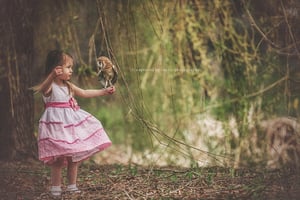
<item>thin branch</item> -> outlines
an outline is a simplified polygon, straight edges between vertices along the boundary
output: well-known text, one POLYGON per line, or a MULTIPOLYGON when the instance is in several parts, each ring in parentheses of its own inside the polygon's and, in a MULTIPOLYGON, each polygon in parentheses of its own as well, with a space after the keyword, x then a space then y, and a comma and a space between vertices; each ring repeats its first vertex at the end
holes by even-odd
POLYGON ((174 144, 186 146, 187 147, 198 151, 212 158, 218 162, 222 163, 223 162, 219 160, 218 157, 232 160, 228 157, 227 156, 215 154, 207 151, 205 151, 201 149, 191 145, 185 143, 181 141, 171 137, 166 134, 160 130, 159 129, 157 126, 146 120, 135 113, 132 113, 135 118, 143 123, 145 127, 149 129, 152 133, 152 134, 156 133, 160 135, 168 140, 173 142, 174 144))
MULTIPOLYGON (((282 84, 280 83, 289 79, 287 78, 289 77, 285 76, 271 84, 264 88, 256 92, 246 95, 242 97, 239 97, 231 99, 226 101, 222 101, 222 103, 217 103, 210 106, 208 106, 201 110, 201 114, 203 112, 205 112, 213 108, 215 108, 223 106, 226 104, 231 103, 233 103, 241 100, 242 98, 245 99, 251 98, 262 94, 266 92, 276 86, 280 84, 282 84)), ((198 113, 194 113, 192 114, 196 114, 198 113)))
POLYGON ((280 1, 282 9, 284 14, 284 18, 288 28, 289 34, 293 42, 295 50, 296 50, 297 54, 298 55, 299 55, 299 51, 297 47, 297 43, 296 41, 290 25, 288 21, 287 16, 286 10, 283 4, 282 0, 280 1))
POLYGON ((262 35, 262 37, 274 47, 278 49, 280 49, 280 47, 278 46, 266 36, 266 35, 260 28, 255 21, 249 10, 250 9, 245 9, 247 14, 249 18, 249 20, 252 26, 254 26, 257 31, 262 35))

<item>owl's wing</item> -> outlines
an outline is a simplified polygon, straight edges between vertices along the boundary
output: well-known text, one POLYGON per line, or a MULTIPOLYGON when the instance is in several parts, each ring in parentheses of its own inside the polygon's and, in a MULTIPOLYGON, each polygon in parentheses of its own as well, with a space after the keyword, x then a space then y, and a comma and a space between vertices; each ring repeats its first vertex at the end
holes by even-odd
POLYGON ((103 73, 103 71, 99 71, 101 72, 98 74, 98 80, 103 88, 105 87, 105 81, 106 83, 103 73))
POLYGON ((113 69, 112 67, 114 74, 114 75, 111 81, 112 84, 115 84, 117 81, 118 77, 118 73, 116 68, 113 64, 113 69))

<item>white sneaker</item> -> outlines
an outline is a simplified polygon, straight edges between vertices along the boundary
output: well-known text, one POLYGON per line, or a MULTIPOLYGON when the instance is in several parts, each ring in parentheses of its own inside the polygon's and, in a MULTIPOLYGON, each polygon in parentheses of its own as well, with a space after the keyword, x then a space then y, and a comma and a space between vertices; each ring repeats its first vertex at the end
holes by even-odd
POLYGON ((81 192, 77 187, 75 184, 71 184, 73 185, 68 185, 66 191, 72 193, 81 193, 81 192))
POLYGON ((50 190, 50 194, 54 197, 60 197, 62 193, 62 190, 60 186, 51 186, 50 190))

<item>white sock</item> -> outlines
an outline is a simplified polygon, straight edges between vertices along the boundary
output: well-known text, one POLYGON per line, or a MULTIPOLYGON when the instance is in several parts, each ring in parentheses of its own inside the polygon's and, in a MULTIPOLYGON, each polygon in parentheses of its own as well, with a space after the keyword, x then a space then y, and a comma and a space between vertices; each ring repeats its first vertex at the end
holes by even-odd
POLYGON ((60 196, 62 192, 61 186, 51 186, 50 191, 52 195, 56 196, 60 196))
POLYGON ((51 186, 50 190, 53 191, 62 191, 61 186, 51 186))
POLYGON ((67 189, 72 191, 73 190, 78 190, 77 186, 75 185, 77 184, 71 184, 67 186, 67 189))
POLYGON ((81 191, 77 188, 76 184, 71 184, 67 186, 67 191, 71 192, 80 193, 81 191))

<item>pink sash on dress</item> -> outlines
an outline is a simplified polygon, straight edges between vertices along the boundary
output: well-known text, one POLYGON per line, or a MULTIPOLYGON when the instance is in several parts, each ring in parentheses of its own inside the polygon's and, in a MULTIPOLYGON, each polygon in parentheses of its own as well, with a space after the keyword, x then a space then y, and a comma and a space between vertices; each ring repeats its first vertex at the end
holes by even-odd
POLYGON ((45 104, 45 108, 51 107, 62 108, 71 108, 76 111, 76 110, 80 109, 80 105, 79 107, 78 104, 76 100, 75 100, 72 96, 68 102, 49 102, 45 104))

